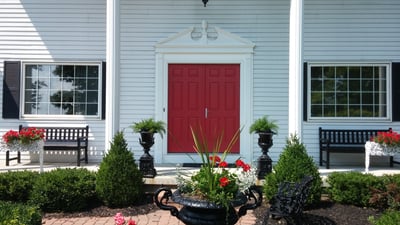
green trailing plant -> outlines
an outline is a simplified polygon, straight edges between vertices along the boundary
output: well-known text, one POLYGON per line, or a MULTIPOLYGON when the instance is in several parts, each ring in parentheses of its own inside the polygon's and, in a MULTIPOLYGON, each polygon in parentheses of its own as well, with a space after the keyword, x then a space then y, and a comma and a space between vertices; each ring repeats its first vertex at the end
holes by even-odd
POLYGON ((38 177, 34 185, 30 199, 30 203, 37 205, 45 212, 53 212, 62 211, 67 212, 80 211, 88 208, 97 201, 95 189, 95 173, 82 168, 64 169, 58 168, 58 169, 43 173, 38 177))
POLYGON ((254 121, 251 125, 249 131, 251 133, 270 132, 277 133, 279 127, 278 126, 276 121, 274 120, 269 120, 267 115, 262 117, 254 121))
POLYGON ((273 172, 266 175, 265 182, 263 186, 264 194, 267 199, 271 199, 277 192, 279 184, 286 181, 291 182, 300 182, 304 176, 312 176, 314 179, 310 190, 308 199, 306 204, 314 204, 320 202, 321 196, 322 188, 321 190, 322 181, 319 173, 318 168, 312 158, 307 153, 305 145, 301 142, 297 135, 291 135, 287 140, 286 145, 278 160, 277 164, 273 166, 273 172))
POLYGON ((34 184, 39 174, 38 172, 30 171, 10 171, 5 173, 0 173, 0 200, 6 201, 21 202, 27 202, 30 194, 33 188, 33 184, 34 184))
POLYGON ((14 203, 10 202, 0 201, 0 225, 41 225, 42 223, 42 217, 40 209, 37 206, 24 204, 20 203, 14 203))
POLYGON ((152 118, 148 118, 150 119, 144 119, 139 122, 134 122, 133 125, 129 126, 133 129, 134 132, 138 133, 142 132, 159 133, 162 138, 164 133, 165 135, 166 130, 165 127, 165 123, 162 121, 156 121, 152 118))
POLYGON ((341 172, 334 172, 328 176, 327 181, 329 185, 328 191, 331 199, 339 203, 344 204, 349 204, 358 206, 367 207, 371 206, 370 200, 372 196, 371 189, 375 189, 384 190, 385 186, 382 178, 377 177, 370 174, 363 174, 359 172, 349 172, 345 173, 341 172))
POLYGON ((112 207, 124 207, 137 203, 144 194, 143 187, 144 183, 142 174, 138 168, 133 155, 127 148, 127 144, 124 138, 123 132, 120 131, 115 134, 110 149, 101 162, 97 175, 96 182, 96 192, 105 205, 112 207))

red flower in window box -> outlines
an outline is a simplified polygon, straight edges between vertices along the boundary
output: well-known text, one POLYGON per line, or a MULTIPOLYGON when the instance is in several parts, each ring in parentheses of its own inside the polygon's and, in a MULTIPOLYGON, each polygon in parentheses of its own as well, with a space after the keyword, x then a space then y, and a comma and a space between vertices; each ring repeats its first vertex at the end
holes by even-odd
POLYGON ((400 145, 400 134, 396 132, 390 131, 386 132, 378 132, 376 136, 372 137, 371 136, 371 141, 375 142, 379 144, 388 146, 389 147, 399 147, 400 145))
POLYGON ((3 140, 6 144, 12 144, 16 142, 17 142, 21 144, 30 144, 36 141, 45 139, 44 138, 44 129, 40 129, 32 127, 28 128, 21 129, 19 132, 12 130, 10 130, 7 132, 2 136, 3 140))

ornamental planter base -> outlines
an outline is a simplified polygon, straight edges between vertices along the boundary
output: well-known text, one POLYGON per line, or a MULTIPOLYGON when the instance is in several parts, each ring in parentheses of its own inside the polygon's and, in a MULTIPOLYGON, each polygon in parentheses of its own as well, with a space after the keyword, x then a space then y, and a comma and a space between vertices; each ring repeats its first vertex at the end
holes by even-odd
POLYGON ((157 190, 154 195, 154 201, 158 207, 164 210, 169 210, 171 214, 187 225, 232 225, 236 224, 240 217, 247 214, 247 210, 254 209, 260 206, 262 202, 262 192, 255 187, 251 187, 245 194, 240 194, 231 204, 228 209, 223 206, 204 200, 200 200, 182 196, 179 190, 172 193, 171 188, 163 187, 157 190), (177 203, 183 206, 180 211, 174 206, 168 204, 170 197, 173 202, 177 203), (241 206, 237 212, 234 207, 237 207, 241 206))

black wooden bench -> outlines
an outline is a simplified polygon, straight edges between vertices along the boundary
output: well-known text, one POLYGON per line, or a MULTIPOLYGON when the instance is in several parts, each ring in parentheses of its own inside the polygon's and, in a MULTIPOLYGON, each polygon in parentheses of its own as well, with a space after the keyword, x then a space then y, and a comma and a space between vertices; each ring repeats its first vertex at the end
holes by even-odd
MULTIPOLYGON (((88 143, 89 125, 84 127, 36 127, 39 128, 43 128, 45 131, 45 138, 43 150, 46 151, 46 150, 50 151, 51 150, 76 151, 77 157, 77 166, 80 166, 80 162, 84 160, 87 165, 88 161, 88 143), (81 157, 82 151, 84 152, 84 158, 81 157)), ((17 157, 9 158, 9 150, 6 153, 6 166, 8 166, 10 160, 17 160, 20 164, 20 152, 17 153, 17 157)), ((20 125, 19 130, 26 128, 20 125)))
MULTIPOLYGON (((324 129, 320 127, 319 130, 319 136, 320 158, 319 163, 321 167, 325 162, 328 170, 330 167, 330 153, 365 153, 365 143, 371 139, 371 137, 376 136, 378 132, 390 132, 393 130, 390 128, 386 130, 368 129, 362 129, 356 130, 348 129, 324 129), (326 161, 323 157, 325 151, 326 153, 326 161)), ((393 167, 393 158, 391 155, 390 160, 390 167, 393 167)))
POLYGON ((306 176, 299 182, 283 182, 279 184, 278 191, 276 195, 269 201, 270 205, 269 213, 272 219, 278 219, 282 218, 286 220, 287 225, 294 224, 298 225, 303 224, 302 222, 303 210, 306 203, 309 195, 309 191, 312 185, 312 181, 315 179, 311 176, 306 176))

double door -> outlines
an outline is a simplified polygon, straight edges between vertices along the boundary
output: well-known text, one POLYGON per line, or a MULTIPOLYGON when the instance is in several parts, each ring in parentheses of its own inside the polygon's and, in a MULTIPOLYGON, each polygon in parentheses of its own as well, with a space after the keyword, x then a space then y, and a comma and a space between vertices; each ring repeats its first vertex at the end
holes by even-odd
MULTIPOLYGON (((209 146, 213 146, 217 136, 223 133, 222 152, 233 135, 240 127, 240 64, 169 64, 168 69, 168 119, 167 123, 168 127, 168 153, 194 153, 193 140, 190 127, 203 130, 208 142, 209 146)), ((239 153, 240 139, 232 149, 232 153, 239 153)))

